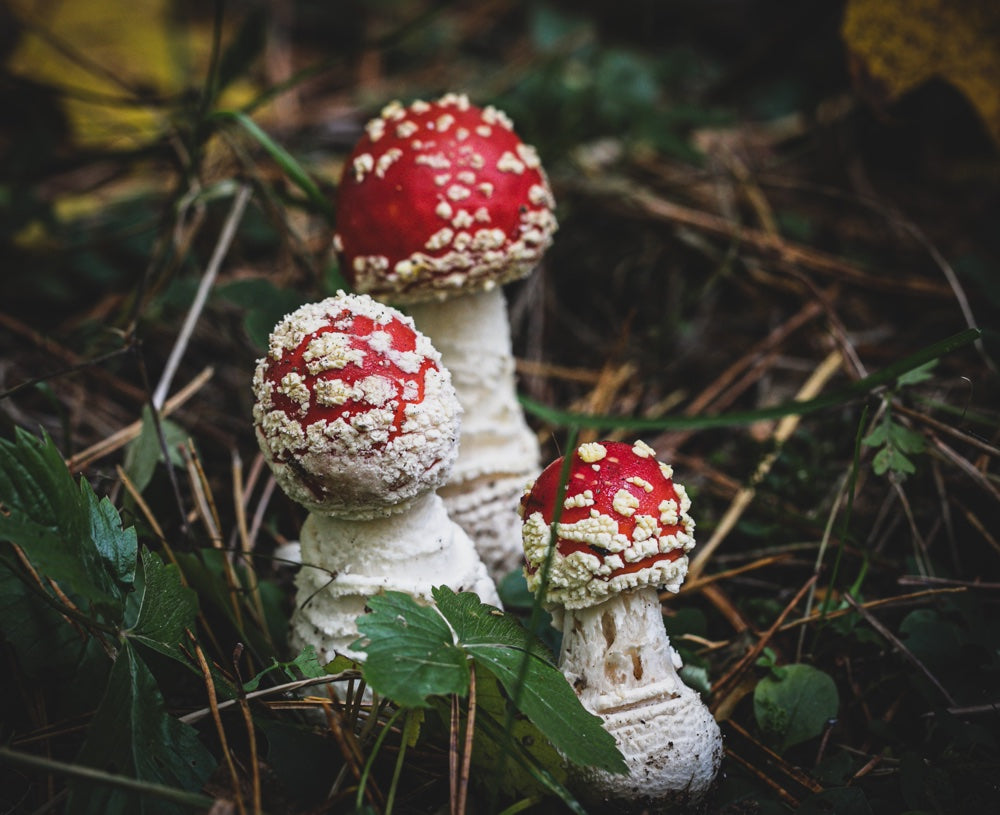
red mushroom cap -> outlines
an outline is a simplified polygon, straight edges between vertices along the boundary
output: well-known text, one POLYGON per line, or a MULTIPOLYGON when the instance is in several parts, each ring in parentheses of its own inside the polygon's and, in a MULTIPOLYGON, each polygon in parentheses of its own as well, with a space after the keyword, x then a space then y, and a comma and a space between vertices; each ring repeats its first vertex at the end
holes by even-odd
POLYGON ((335 247, 344 273, 355 289, 402 302, 442 297, 459 288, 465 291, 492 287, 527 275, 538 264, 556 229, 553 198, 535 149, 521 142, 506 115, 492 107, 481 109, 470 104, 464 95, 448 94, 433 102, 415 101, 408 108, 394 101, 366 125, 366 131, 347 160, 338 191, 335 247))
MULTIPOLYGON (((642 442, 629 443, 606 441, 579 445, 572 455, 568 481, 551 562, 546 602, 574 609, 596 604, 619 592, 643 586, 661 586, 676 592, 687 573, 687 552, 694 546, 694 522, 688 513, 690 502, 683 486, 672 481, 672 468, 656 459, 654 450, 642 442)), ((536 589, 549 548, 557 494, 563 465, 562 457, 549 465, 522 498, 520 506, 529 589, 536 589)))
POLYGON ((346 518, 369 518, 401 511, 417 496, 437 488, 446 480, 456 456, 461 411, 449 375, 429 340, 414 328, 411 318, 364 295, 339 294, 304 306, 284 318, 271 333, 268 355, 258 361, 253 386, 256 399, 253 412, 258 441, 282 489, 293 499, 314 511, 346 518))

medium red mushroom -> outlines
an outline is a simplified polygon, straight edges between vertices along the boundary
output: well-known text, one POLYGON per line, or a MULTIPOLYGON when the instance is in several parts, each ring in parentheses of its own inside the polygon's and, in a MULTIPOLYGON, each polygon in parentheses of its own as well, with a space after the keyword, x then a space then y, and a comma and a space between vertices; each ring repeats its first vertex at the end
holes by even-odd
POLYGON ((253 411, 257 439, 277 482, 287 495, 310 510, 301 532, 301 564, 296 580, 299 601, 292 619, 292 642, 299 647, 312 644, 323 659, 332 659, 335 652, 362 658, 346 647, 359 637, 355 623, 370 596, 384 589, 403 591, 430 602, 432 587, 442 585, 479 594, 484 602, 499 605, 500 601, 470 538, 450 518, 435 490, 445 481, 456 456, 461 412, 448 372, 428 339, 415 329, 411 319, 365 295, 340 294, 302 307, 281 320, 271 334, 267 356, 258 361, 252 385, 256 399, 253 411))
POLYGON ((712 786, 722 758, 720 728, 696 691, 685 685, 677 673, 682 664, 665 631, 658 589, 676 592, 687 573, 688 553, 694 544, 690 502, 683 486, 674 482, 671 467, 657 460, 653 449, 642 443, 606 442, 581 444, 572 454, 565 494, 553 540, 552 528, 564 460, 559 459, 548 466, 522 498, 523 538, 528 586, 537 590, 549 560, 544 600, 562 634, 560 667, 587 709, 600 716, 624 756, 630 772, 625 776, 584 769, 576 781, 581 796, 592 802, 643 807, 655 813, 698 802, 712 786))
POLYGON ((335 248, 344 273, 355 289, 386 301, 404 304, 420 329, 431 338, 451 373, 464 413, 460 452, 449 483, 442 492, 450 513, 469 532, 492 573, 498 577, 517 567, 522 559, 516 505, 523 486, 541 470, 539 446, 517 401, 510 333, 502 284, 526 276, 540 261, 557 226, 552 195, 536 151, 519 139, 507 117, 493 107, 474 107, 464 95, 449 94, 431 102, 391 103, 368 126, 348 159, 338 192, 335 248))

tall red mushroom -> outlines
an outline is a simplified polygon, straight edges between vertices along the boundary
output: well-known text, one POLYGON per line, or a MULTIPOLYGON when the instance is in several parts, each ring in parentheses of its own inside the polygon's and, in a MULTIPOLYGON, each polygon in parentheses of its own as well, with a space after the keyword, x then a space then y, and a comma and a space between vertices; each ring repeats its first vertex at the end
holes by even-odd
POLYGON ((292 621, 292 642, 298 646, 313 645, 324 660, 338 652, 361 658, 346 647, 359 636, 355 623, 370 596, 384 589, 403 591, 430 602, 432 587, 442 585, 478 593, 484 602, 499 605, 499 599, 470 538, 450 518, 435 491, 446 479, 456 456, 461 412, 448 372, 428 339, 414 328, 412 319, 366 296, 339 293, 334 297, 304 306, 282 319, 272 332, 267 355, 258 361, 253 382, 255 427, 259 444, 279 484, 287 495, 310 510, 301 532, 301 567, 296 578, 298 600, 292 621))
POLYGON ((419 328, 431 338, 451 373, 464 413, 460 452, 449 483, 441 492, 452 516, 469 532, 492 573, 498 577, 519 566, 521 554, 516 505, 524 484, 540 471, 540 449, 517 401, 510 333, 502 284, 526 276, 540 261, 557 227, 552 195, 536 151, 517 136, 508 117, 493 107, 474 107, 464 95, 449 94, 430 102, 392 103, 370 121, 347 161, 338 192, 334 246, 345 274, 355 289, 386 301, 404 304, 419 328))
POLYGON ((657 460, 649 445, 606 441, 580 445, 571 455, 568 481, 554 537, 552 531, 563 465, 562 458, 549 465, 522 498, 524 553, 529 587, 536 590, 546 573, 545 602, 563 636, 559 664, 586 708, 600 716, 624 756, 630 772, 625 776, 584 769, 576 781, 582 797, 597 803, 612 802, 659 812, 698 802, 711 787, 722 759, 722 741, 717 723, 696 692, 684 684, 677 673, 682 664, 664 629, 658 588, 676 592, 687 573, 687 554, 694 545, 690 503, 683 486, 673 481, 671 467, 657 460))

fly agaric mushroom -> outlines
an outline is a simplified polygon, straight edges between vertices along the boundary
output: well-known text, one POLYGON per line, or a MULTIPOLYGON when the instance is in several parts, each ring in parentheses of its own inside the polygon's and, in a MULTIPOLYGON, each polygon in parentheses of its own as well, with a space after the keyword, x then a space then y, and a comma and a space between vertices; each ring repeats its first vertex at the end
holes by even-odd
MULTIPOLYGON (((690 502, 683 486, 672 481, 672 468, 658 461, 651 447, 638 440, 634 445, 618 442, 584 443, 574 451, 548 569, 545 602, 563 636, 559 667, 574 687, 584 707, 602 718, 605 728, 614 736, 630 770, 627 776, 586 769, 576 778, 581 796, 595 802, 642 806, 654 812, 697 803, 710 788, 721 763, 722 745, 719 727, 697 692, 685 685, 678 675, 681 659, 671 646, 663 624, 658 586, 676 593, 686 574, 688 553, 694 544, 690 502)), ((521 500, 526 579, 532 591, 539 586, 549 552, 563 462, 560 458, 545 469, 521 500)))
POLYGON ((258 361, 254 377, 254 417, 257 439, 278 483, 287 495, 310 510, 301 532, 301 568, 295 580, 299 599, 292 621, 292 639, 298 646, 313 645, 322 659, 332 659, 334 651, 359 659, 347 646, 359 637, 355 621, 364 611, 367 598, 383 589, 400 590, 430 602, 432 586, 447 585, 457 591, 475 591, 485 603, 500 605, 496 590, 469 537, 450 519, 436 490, 446 479, 456 455, 461 409, 439 354, 409 318, 367 296, 339 293, 334 297, 306 305, 285 317, 271 333, 267 356, 258 361))
POLYGON ((477 108, 464 95, 448 94, 433 102, 417 101, 406 107, 394 101, 369 123, 346 164, 338 191, 335 248, 345 274, 355 289, 391 302, 404 303, 419 328, 432 339, 451 373, 464 413, 460 452, 449 483, 441 492, 451 515, 470 534, 493 576, 501 576, 519 566, 521 555, 517 502, 524 486, 541 470, 539 445, 516 398, 510 329, 501 284, 526 276, 540 261, 557 227, 551 191, 535 150, 521 141, 507 116, 493 107, 477 108))

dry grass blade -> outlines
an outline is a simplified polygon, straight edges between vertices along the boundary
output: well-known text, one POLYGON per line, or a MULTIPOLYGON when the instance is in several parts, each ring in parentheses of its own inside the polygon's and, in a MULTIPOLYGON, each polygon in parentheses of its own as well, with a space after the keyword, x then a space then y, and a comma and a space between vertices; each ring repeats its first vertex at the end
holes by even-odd
POLYGON ((238 191, 217 243, 181 330, 172 349, 152 397, 153 409, 160 409, 165 401, 175 374, 186 350, 195 326, 217 277, 218 272, 231 244, 252 191, 250 185, 244 184, 238 191))
MULTIPOLYGON (((137 420, 107 438, 83 450, 66 460, 67 467, 74 472, 84 469, 95 461, 119 449, 139 436, 142 426, 142 420, 137 420)), ((201 373, 165 402, 160 412, 161 416, 165 417, 170 415, 182 406, 210 380, 214 373, 214 367, 206 367, 201 373)))
MULTIPOLYGON (((689 566, 689 579, 695 579, 701 574, 708 560, 736 525, 739 519, 750 505, 756 493, 756 487, 768 473, 779 455, 781 446, 794 432, 802 418, 795 414, 781 418, 772 436, 775 449, 762 458, 751 477, 748 485, 740 490, 719 522, 708 542, 700 546, 689 566)), ((824 359, 796 394, 796 400, 803 401, 814 398, 840 368, 842 359, 839 351, 833 351, 824 359)))
POLYGON ((193 647, 197 662, 201 670, 209 703, 209 707, 219 740, 224 759, 230 778, 232 792, 240 815, 247 815, 241 787, 240 776, 236 768, 232 753, 229 747, 226 731, 221 718, 214 681, 204 653, 191 632, 187 632, 193 647))

